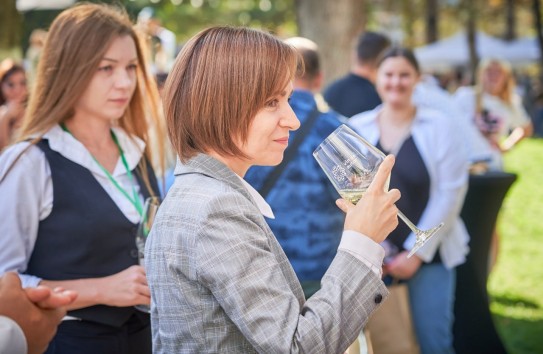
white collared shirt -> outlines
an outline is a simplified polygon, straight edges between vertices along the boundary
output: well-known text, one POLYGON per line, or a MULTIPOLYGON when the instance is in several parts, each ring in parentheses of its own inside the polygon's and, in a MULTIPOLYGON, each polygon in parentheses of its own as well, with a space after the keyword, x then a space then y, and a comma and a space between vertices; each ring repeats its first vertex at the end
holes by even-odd
MULTIPOLYGON (((38 146, 30 146, 18 160, 0 184, 0 194, 2 198, 0 205, 0 214, 3 220, 0 225, 0 274, 10 271, 25 272, 37 237, 39 222, 45 219, 51 213, 53 204, 53 186, 50 167, 43 151, 38 146)), ((70 134, 64 131, 57 124, 43 136, 48 140, 50 148, 69 160, 88 169, 127 218, 134 223, 138 223, 140 216, 133 204, 117 189, 84 146, 70 134)), ((124 153, 129 169, 133 170, 138 164, 143 154, 145 143, 137 137, 130 138, 121 128, 112 128, 124 153)), ((136 180, 130 179, 120 158, 111 176, 126 190, 131 191, 133 187, 143 203, 143 198, 139 192, 140 188, 136 180)), ((13 162, 30 143, 22 142, 10 147, 0 155, 0 176, 4 175, 13 162)), ((34 276, 20 274, 23 287, 37 286, 41 279, 34 276)))
MULTIPOLYGON (((381 276, 383 260, 385 253, 383 247, 371 239, 367 236, 352 230, 344 230, 342 236, 338 249, 347 252, 361 261, 373 271, 376 275, 381 276)), ((254 200, 263 216, 273 219, 275 218, 272 210, 270 206, 260 194, 248 183, 242 178, 238 176, 248 192, 254 200)))

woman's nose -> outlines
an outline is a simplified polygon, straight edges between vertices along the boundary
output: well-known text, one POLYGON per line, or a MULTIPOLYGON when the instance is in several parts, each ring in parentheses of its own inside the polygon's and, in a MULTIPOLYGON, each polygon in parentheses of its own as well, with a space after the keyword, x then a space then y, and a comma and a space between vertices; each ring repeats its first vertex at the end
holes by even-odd
POLYGON ((291 130, 297 130, 300 126, 301 124, 299 120, 293 110, 289 104, 287 109, 284 115, 283 124, 291 130))
POLYGON ((119 70, 119 73, 116 75, 115 82, 116 87, 121 88, 127 88, 131 86, 134 80, 133 74, 132 76, 130 72, 129 72, 125 70, 119 70))

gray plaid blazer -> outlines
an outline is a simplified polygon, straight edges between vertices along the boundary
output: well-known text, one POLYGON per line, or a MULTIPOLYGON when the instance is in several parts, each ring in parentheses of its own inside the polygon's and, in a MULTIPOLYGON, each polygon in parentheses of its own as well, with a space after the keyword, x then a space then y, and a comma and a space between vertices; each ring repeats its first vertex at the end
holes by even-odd
POLYGON ((206 155, 198 155, 185 164, 178 163, 175 171, 176 179, 160 208, 146 246, 146 271, 152 299, 151 312, 154 353, 343 353, 354 340, 380 302, 388 293, 381 280, 362 262, 347 252, 339 251, 323 279, 321 289, 306 302, 300 285, 288 260, 255 203, 237 176, 222 163, 206 155))

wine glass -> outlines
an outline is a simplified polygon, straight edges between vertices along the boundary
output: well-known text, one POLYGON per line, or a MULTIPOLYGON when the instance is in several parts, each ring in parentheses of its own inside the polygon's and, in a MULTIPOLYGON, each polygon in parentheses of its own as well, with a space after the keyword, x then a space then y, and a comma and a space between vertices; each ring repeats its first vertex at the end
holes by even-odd
MULTIPOLYGON (((380 165, 385 158, 385 154, 345 125, 341 125, 322 142, 313 153, 315 158, 342 198, 346 199, 355 204, 360 200, 372 181, 380 165)), ((441 223, 430 230, 420 230, 399 210, 398 215, 416 235, 416 243, 407 256, 410 257, 428 241, 445 223, 441 223)), ((386 190, 390 181, 390 175, 386 184, 386 190)))
MULTIPOLYGON (((142 218, 138 227, 136 238, 136 245, 138 252, 138 260, 140 265, 144 267, 145 263, 144 257, 145 245, 146 240, 149 233, 159 206, 159 197, 150 197, 146 199, 144 204, 142 218)), ((136 305, 135 307, 139 310, 143 312, 150 312, 150 307, 147 305, 136 305)))

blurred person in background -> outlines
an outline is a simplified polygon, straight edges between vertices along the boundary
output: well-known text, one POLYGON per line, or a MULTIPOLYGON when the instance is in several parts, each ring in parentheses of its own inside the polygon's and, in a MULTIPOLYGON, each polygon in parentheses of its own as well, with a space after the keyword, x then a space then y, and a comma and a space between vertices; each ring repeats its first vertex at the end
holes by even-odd
POLYGON ((480 162, 488 161, 492 155, 492 150, 485 141, 481 140, 479 131, 475 125, 470 122, 470 118, 458 107, 452 95, 447 91, 441 88, 435 78, 427 74, 423 74, 420 78, 413 93, 412 100, 414 105, 420 108, 429 108, 438 111, 448 118, 462 133, 464 143, 459 147, 468 158, 473 173, 478 172, 480 167, 480 162))
POLYGON ((356 46, 352 54, 352 65, 351 72, 345 76, 331 83, 324 91, 324 98, 331 108, 348 118, 356 114, 373 109, 382 102, 374 86, 377 69, 377 61, 382 52, 390 46, 390 40, 382 34, 370 31, 361 33, 358 38, 356 46))
POLYGON ((319 144, 340 125, 338 114, 332 111, 320 111, 315 96, 320 91, 323 80, 323 74, 321 70, 317 45, 308 39, 299 37, 287 39, 285 42, 295 47, 301 58, 294 81, 294 91, 290 99, 290 104, 302 127, 289 135, 289 145, 284 156, 292 156, 289 161, 284 161, 278 167, 266 166, 254 166, 245 174, 245 179, 263 195, 272 208, 275 218, 267 221, 292 265, 307 298, 314 294, 320 287, 320 281, 331 263, 337 251, 343 228, 344 214, 334 205, 338 195, 312 154, 319 144), (298 138, 299 133, 304 138, 297 147, 291 146, 298 138), (281 175, 273 177, 279 170, 281 175), (285 162, 284 170, 280 170, 285 162))
POLYGON ((406 281, 409 291, 409 297, 416 336, 423 354, 454 353, 452 332, 455 285, 455 267, 463 263, 468 252, 469 236, 461 219, 460 214, 468 184, 468 160, 462 149, 462 136, 452 120, 438 111, 413 105, 413 92, 419 80, 420 74, 418 63, 412 52, 404 48, 393 47, 385 51, 378 64, 376 87, 384 103, 373 110, 352 117, 348 122, 357 132, 386 154, 395 154, 396 162, 390 178, 390 187, 399 189, 403 196, 397 203, 398 208, 419 228, 428 229, 444 221, 444 227, 409 259, 407 255, 415 243, 415 236, 404 223, 400 223, 385 241, 393 245, 386 248, 397 251, 389 254, 383 272, 393 278, 406 281))
POLYGON ((28 96, 27 81, 25 71, 22 66, 17 64, 12 59, 5 59, 0 65, 0 152, 5 147, 14 141, 15 134, 21 123, 24 115, 28 96))
POLYGON ((469 117, 467 124, 475 124, 480 133, 478 139, 482 140, 492 151, 492 155, 487 167, 492 170, 503 170, 503 161, 502 154, 510 150, 526 136, 531 136, 533 128, 530 118, 523 106, 521 97, 515 91, 515 80, 510 63, 495 59, 484 59, 479 66, 477 83, 475 87, 462 87, 457 90, 454 97, 456 104, 462 112, 465 117, 469 117))
MULTIPOLYGON (((487 162, 486 169, 500 171, 504 169, 503 160, 503 154, 510 150, 523 139, 533 134, 533 124, 522 103, 522 99, 515 91, 516 84, 512 69, 509 63, 498 59, 489 58, 484 60, 479 64, 477 82, 476 86, 459 88, 455 95, 455 102, 465 116, 469 118, 468 124, 476 125, 479 134, 475 137, 493 153, 487 162)), ((499 251, 499 236, 495 228, 491 243, 488 269, 490 273, 496 262, 499 251)))
POLYGON ((8 148, 0 158, 0 214, 3 218, 0 228, 0 235, 10 235, 0 238, 0 272, 18 271, 24 287, 42 285, 52 288, 60 287, 78 292, 78 297, 68 308, 68 315, 62 322, 47 351, 56 354, 90 353, 121 354, 151 354, 151 331, 149 314, 136 310, 134 305, 151 303, 144 268, 138 264, 138 253, 135 242, 136 231, 142 216, 144 199, 159 193, 152 165, 152 150, 148 143, 148 132, 158 119, 158 95, 153 78, 145 71, 146 65, 137 35, 127 14, 119 8, 95 4, 80 4, 64 11, 53 21, 40 60, 36 83, 21 130, 19 142, 8 148))
POLYGON ((149 7, 144 7, 138 15, 137 24, 140 29, 150 37, 149 40, 150 44, 148 49, 151 49, 151 59, 152 69, 154 74, 169 73, 175 60, 176 52, 176 37, 173 32, 162 26, 161 20, 157 17, 153 8, 149 7))
POLYGON ((29 40, 29 46, 25 54, 25 67, 27 71, 27 75, 28 79, 29 87, 33 87, 37 71, 37 69, 41 53, 47 36, 47 32, 42 29, 36 29, 32 31, 29 40))

